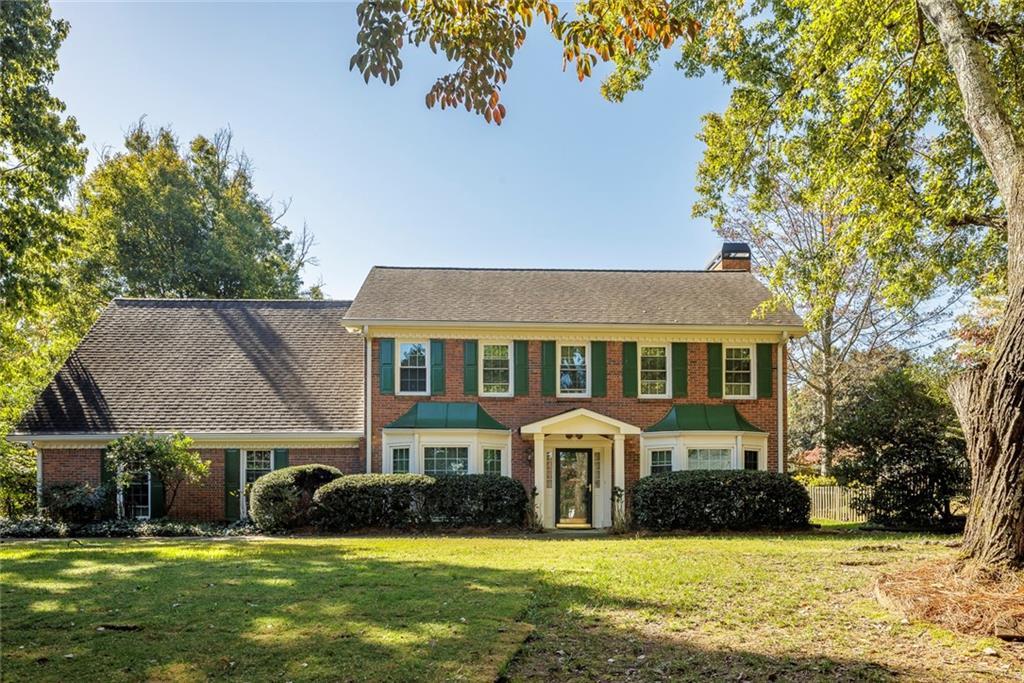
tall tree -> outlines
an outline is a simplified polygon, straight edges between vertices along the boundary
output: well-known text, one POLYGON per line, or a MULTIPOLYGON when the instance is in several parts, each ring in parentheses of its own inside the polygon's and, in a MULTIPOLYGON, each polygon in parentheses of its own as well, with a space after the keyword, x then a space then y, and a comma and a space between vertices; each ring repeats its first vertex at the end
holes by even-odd
POLYGON ((972 464, 972 502, 964 546, 964 558, 984 567, 1024 564, 1024 145, 1022 141, 1024 6, 1023 0, 910 0, 756 0, 745 6, 732 0, 592 0, 578 4, 571 19, 546 0, 453 1, 447 0, 365 0, 358 5, 359 47, 349 67, 393 84, 403 67, 399 54, 405 42, 442 50, 459 68, 438 80, 427 96, 426 105, 462 105, 499 124, 507 113, 500 101, 501 85, 534 17, 542 17, 563 45, 563 60, 574 63, 582 81, 599 59, 615 60, 617 68, 604 90, 613 99, 642 84, 661 48, 688 33, 678 65, 689 76, 714 68, 734 87, 727 111, 705 120, 705 140, 721 143, 709 147, 701 173, 722 178, 720 199, 738 190, 766 192, 779 169, 800 168, 816 199, 837 196, 845 219, 842 241, 852 248, 865 248, 889 284, 884 293, 893 305, 929 292, 943 273, 968 279, 1002 247, 1007 251, 1008 311, 995 343, 991 362, 962 374, 951 387, 972 464))
POLYGON ((311 236, 304 227, 296 239, 282 222, 285 206, 278 212, 270 201, 257 195, 253 187, 252 168, 246 155, 234 152, 230 133, 223 131, 210 138, 198 135, 184 152, 169 128, 148 129, 140 122, 127 133, 124 151, 105 155, 96 169, 82 182, 76 216, 96 244, 94 267, 104 271, 111 294, 169 297, 294 297, 300 294, 302 268, 310 261, 311 236))

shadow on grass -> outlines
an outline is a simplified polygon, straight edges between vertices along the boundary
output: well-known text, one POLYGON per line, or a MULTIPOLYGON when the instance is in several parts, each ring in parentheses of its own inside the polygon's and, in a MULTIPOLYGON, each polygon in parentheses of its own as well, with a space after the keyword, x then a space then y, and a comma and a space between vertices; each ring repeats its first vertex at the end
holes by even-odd
POLYGON ((422 559, 412 552, 389 552, 296 539, 256 542, 105 541, 70 547, 65 543, 22 545, 3 565, 4 678, 9 681, 184 680, 235 678, 242 680, 492 680, 504 674, 513 679, 601 680, 629 676, 642 680, 774 679, 783 680, 888 680, 898 674, 868 661, 815 657, 777 657, 743 649, 709 649, 664 633, 653 623, 630 619, 627 615, 657 613, 660 605, 641 599, 627 599, 551 572, 422 559))

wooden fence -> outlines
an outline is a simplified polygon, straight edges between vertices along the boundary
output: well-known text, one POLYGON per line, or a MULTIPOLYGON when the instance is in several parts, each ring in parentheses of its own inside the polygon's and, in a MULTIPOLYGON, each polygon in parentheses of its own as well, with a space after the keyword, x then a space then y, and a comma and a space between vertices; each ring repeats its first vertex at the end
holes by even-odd
POLYGON ((811 486, 809 490, 811 501, 811 518, 829 520, 839 522, 863 522, 868 521, 866 515, 854 509, 852 501, 869 494, 866 489, 856 489, 840 486, 811 486))

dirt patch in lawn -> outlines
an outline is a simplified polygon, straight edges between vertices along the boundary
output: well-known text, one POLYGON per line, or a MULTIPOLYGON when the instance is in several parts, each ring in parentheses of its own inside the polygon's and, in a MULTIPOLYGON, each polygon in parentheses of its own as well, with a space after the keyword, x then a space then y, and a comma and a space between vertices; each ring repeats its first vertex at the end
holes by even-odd
POLYGON ((1024 573, 1006 574, 997 579, 970 577, 957 572, 950 561, 923 563, 897 573, 882 574, 877 580, 875 588, 876 596, 882 605, 908 618, 930 622, 961 633, 1024 640, 1024 573))

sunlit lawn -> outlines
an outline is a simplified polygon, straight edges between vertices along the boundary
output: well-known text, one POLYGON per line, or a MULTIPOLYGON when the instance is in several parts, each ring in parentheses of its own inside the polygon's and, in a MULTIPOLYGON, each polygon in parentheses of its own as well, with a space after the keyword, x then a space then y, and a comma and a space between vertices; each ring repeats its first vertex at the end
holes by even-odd
POLYGON ((550 535, 521 537, 371 537, 204 541, 149 541, 17 542, 0 546, 3 681, 81 681, 238 679, 243 681, 520 679, 605 680, 629 676, 638 680, 823 680, 848 679, 1022 680, 1020 650, 993 640, 959 636, 884 613, 870 597, 874 574, 906 563, 951 554, 943 538, 871 535, 839 529, 812 534, 553 539, 550 535), (1001 656, 980 654, 991 645, 1001 656))

